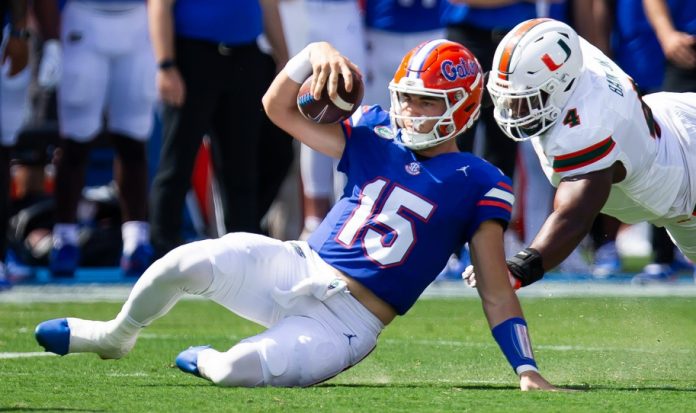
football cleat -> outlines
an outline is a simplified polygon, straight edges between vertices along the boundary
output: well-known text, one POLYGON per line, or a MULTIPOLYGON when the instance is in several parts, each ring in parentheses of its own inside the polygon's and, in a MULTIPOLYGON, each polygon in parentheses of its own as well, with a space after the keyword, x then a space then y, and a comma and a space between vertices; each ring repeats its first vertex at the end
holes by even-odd
POLYGON ((76 318, 63 318, 50 320, 40 323, 35 330, 35 337, 39 344, 44 347, 46 351, 61 355, 85 352, 96 353, 101 359, 119 359, 126 355, 134 346, 137 338, 137 334, 130 336, 117 335, 114 331, 113 321, 109 322, 85 320, 76 318))
POLYGON ((131 254, 122 256, 120 263, 121 270, 124 276, 129 277, 139 277, 142 275, 152 262, 154 251, 151 245, 147 244, 142 244, 137 246, 131 254))
POLYGON ((615 242, 611 241, 604 244, 597 249, 592 267, 592 276, 596 278, 606 278, 612 275, 614 275, 620 272, 622 268, 621 260, 615 242))
POLYGON ((636 275, 632 278, 631 283, 635 285, 643 285, 661 283, 668 283, 675 282, 677 278, 677 272, 668 264, 651 263, 645 266, 642 272, 636 275))
MULTIPOLYGON (((14 284, 25 282, 30 280, 35 277, 34 271, 32 267, 23 263, 13 250, 9 249, 6 254, 5 279, 11 283, 14 284)), ((2 279, 1 274, 0 279, 2 279)))
POLYGON ((35 330, 35 337, 37 341, 47 352, 51 352, 62 356, 68 354, 69 350, 70 334, 70 328, 66 318, 47 320, 39 324, 35 330))
POLYGON ((695 269, 694 264, 687 258, 684 255, 679 249, 675 248, 674 259, 671 264, 672 269, 677 272, 690 272, 695 269))
POLYGON ((58 277, 72 277, 79 266, 80 258, 80 251, 78 246, 70 244, 65 244, 58 248, 54 247, 51 251, 49 259, 49 267, 53 276, 58 277))
POLYGON ((198 369, 197 361, 199 352, 212 347, 209 345, 203 345, 201 346, 193 346, 181 352, 176 358, 175 362, 178 368, 183 371, 194 375, 198 377, 202 377, 198 369))
POLYGON ((11 288, 12 286, 8 278, 7 270, 5 265, 1 260, 0 263, 0 291, 6 290, 11 288))

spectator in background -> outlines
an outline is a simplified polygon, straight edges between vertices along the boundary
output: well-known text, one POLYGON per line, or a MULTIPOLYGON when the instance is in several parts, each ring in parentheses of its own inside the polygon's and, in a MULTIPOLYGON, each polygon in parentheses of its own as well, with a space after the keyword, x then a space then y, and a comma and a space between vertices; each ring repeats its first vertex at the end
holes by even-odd
MULTIPOLYGON (((364 30, 361 11, 358 0, 305 0, 305 10, 308 23, 306 42, 327 41, 365 72, 366 56, 364 30)), ((323 219, 336 199, 341 195, 345 181, 344 175, 336 170, 336 162, 329 157, 312 149, 301 142, 300 147, 300 168, 303 196, 303 229, 299 239, 303 240, 307 239, 323 219)))
MULTIPOLYGON (((23 0, 16 1, 0 3, 0 15, 3 19, 7 14, 9 18, 9 35, 7 39, 3 39, 3 34, 0 30, 0 39, 4 44, 2 51, 3 72, 6 72, 7 76, 2 78, 0 82, 4 82, 19 74, 28 66, 29 50, 27 26, 27 2, 23 0), (5 9, 9 3, 10 7, 5 9)), ((9 287, 4 261, 7 247, 7 240, 6 236, 9 212, 9 190, 10 172, 9 167, 11 148, 14 144, 16 133, 6 137, 4 132, 0 138, 0 289, 9 287)))
POLYGON ((394 76, 393 69, 400 61, 405 53, 415 45, 430 40, 444 37, 445 31, 441 19, 446 0, 422 0, 407 2, 400 0, 365 0, 365 31, 367 43, 367 64, 365 68, 367 80, 365 92, 365 101, 371 104, 378 104, 384 109, 388 110, 391 105, 388 91, 384 89, 384 84, 388 85, 394 76))
MULTIPOLYGON (((0 231, 3 246, 0 250, 1 257, 5 257, 8 279, 12 282, 18 282, 32 275, 31 267, 23 266, 13 243, 16 238, 11 224, 9 232, 4 229, 18 209, 26 208, 49 196, 43 188, 44 168, 47 162, 47 152, 50 146, 44 136, 37 136, 38 129, 46 129, 43 119, 47 111, 46 99, 51 98, 51 115, 55 120, 55 89, 59 81, 62 67, 59 38, 59 11, 57 2, 52 0, 32 1, 28 12, 33 15, 36 26, 26 28, 31 34, 29 40, 29 64, 20 72, 13 76, 9 76, 9 70, 3 70, 0 82, 0 111, 1 139, 3 143, 12 143, 10 186, 11 190, 9 215, 3 215, 0 231), (4 244, 7 240, 11 242, 9 251, 5 254, 4 244)), ((54 121, 51 130, 52 144, 57 140, 57 126, 54 121)), ((50 225, 47 232, 50 235, 50 225)))
POLYGON ((108 132, 115 149, 114 173, 119 193, 122 221, 123 252, 121 262, 122 271, 127 276, 139 276, 150 263, 153 254, 149 242, 149 225, 147 221, 147 166, 145 141, 150 137, 153 124, 155 66, 147 30, 147 8, 144 0, 131 1, 113 0, 94 2, 68 0, 63 9, 61 34, 64 68, 58 94, 58 106, 61 140, 55 180, 56 220, 53 231, 53 247, 49 264, 52 274, 59 277, 72 276, 80 262, 76 211, 82 192, 91 144, 103 129, 108 132))
MULTIPOLYGON (((649 35, 653 46, 648 56, 644 56, 645 72, 640 78, 634 77, 641 89, 653 87, 672 92, 696 92, 696 6, 693 1, 685 0, 668 1, 662 0, 643 0, 642 4, 650 26, 655 31, 649 35), (658 57, 662 57, 662 52, 666 58, 664 69, 664 79, 661 85, 649 83, 662 78, 654 72, 662 67, 656 63, 658 57)), ((693 270, 693 266, 675 247, 664 227, 653 227, 652 240, 654 261, 646 266, 643 271, 634 277, 633 282, 641 284, 651 282, 672 281, 677 273, 686 270, 693 270)), ((627 61, 637 58, 631 54, 627 61)), ((641 0, 633 0, 640 4, 641 0)))
POLYGON ((278 0, 246 0, 234 2, 207 2, 203 4, 194 0, 154 0, 149 2, 149 14, 154 52, 158 65, 157 86, 162 103, 163 138, 159 165, 153 182, 150 201, 151 238, 156 258, 161 256, 181 243, 182 212, 186 193, 189 189, 194 160, 205 134, 211 137, 213 166, 220 183, 226 231, 260 232, 259 203, 259 145, 264 116, 260 100, 268 83, 267 58, 257 44, 257 39, 264 31, 272 49, 277 65, 284 65, 287 60, 287 51, 278 9, 278 0))

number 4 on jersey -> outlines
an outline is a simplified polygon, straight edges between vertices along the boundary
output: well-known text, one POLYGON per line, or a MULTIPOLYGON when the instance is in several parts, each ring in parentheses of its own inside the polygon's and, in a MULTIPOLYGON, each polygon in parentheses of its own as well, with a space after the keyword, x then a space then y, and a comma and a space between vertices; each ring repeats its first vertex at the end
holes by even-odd
POLYGON ((563 125, 566 125, 571 128, 580 125, 580 119, 576 109, 574 108, 568 110, 563 120, 563 125))

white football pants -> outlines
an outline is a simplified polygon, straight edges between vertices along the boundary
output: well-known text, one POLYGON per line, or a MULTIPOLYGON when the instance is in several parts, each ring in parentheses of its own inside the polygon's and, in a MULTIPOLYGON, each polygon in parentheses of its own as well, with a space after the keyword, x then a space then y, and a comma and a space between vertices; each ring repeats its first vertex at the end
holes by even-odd
POLYGON ((154 263, 136 283, 118 318, 125 318, 144 326, 165 314, 186 293, 204 296, 222 305, 240 316, 270 328, 258 335, 245 339, 227 351, 203 350, 198 357, 198 368, 202 375, 219 385, 234 386, 307 386, 324 381, 357 363, 372 351, 383 324, 344 288, 336 288, 334 272, 305 242, 284 242, 256 234, 232 233, 218 239, 200 241, 181 246, 154 263))

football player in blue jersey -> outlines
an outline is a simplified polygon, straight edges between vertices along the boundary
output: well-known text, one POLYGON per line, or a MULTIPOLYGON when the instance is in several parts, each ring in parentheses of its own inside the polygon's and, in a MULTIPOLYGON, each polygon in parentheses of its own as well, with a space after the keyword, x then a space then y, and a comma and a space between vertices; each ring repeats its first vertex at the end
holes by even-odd
POLYGON ((53 353, 95 352, 102 358, 121 358, 133 348, 139 331, 164 314, 186 293, 204 296, 269 329, 243 340, 224 352, 205 346, 192 347, 178 355, 176 363, 183 370, 223 386, 307 386, 322 382, 363 360, 375 347, 379 333, 398 315, 404 315, 443 268, 453 249, 468 241, 479 272, 479 292, 493 336, 518 376, 521 390, 556 389, 539 374, 519 302, 508 281, 503 246, 503 232, 509 220, 513 197, 509 179, 491 164, 468 153, 458 152, 454 137, 471 126, 479 114, 484 79, 478 61, 465 47, 445 39, 423 43, 405 55, 390 85, 392 108, 388 113, 376 106, 360 108, 349 120, 339 124, 316 124, 304 118, 295 104, 300 85, 311 74, 315 75, 311 93, 318 97, 324 87, 335 98, 339 76, 343 76, 349 90, 354 82, 350 71, 358 68, 328 43, 312 43, 290 61, 275 79, 262 100, 269 117, 279 126, 314 149, 340 160, 338 168, 347 174, 348 182, 343 195, 307 242, 293 241, 284 242, 255 234, 232 233, 215 240, 205 240, 181 246, 154 263, 137 282, 118 316, 107 322, 65 318, 46 321, 37 326, 36 337, 40 344, 53 353))

